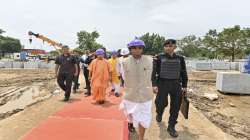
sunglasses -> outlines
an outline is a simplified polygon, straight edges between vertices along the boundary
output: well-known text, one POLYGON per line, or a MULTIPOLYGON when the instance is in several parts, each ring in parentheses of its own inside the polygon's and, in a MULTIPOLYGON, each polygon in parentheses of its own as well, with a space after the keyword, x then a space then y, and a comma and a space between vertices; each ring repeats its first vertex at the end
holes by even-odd
POLYGON ((140 49, 140 50, 144 48, 140 46, 132 46, 129 48, 134 49, 140 49))

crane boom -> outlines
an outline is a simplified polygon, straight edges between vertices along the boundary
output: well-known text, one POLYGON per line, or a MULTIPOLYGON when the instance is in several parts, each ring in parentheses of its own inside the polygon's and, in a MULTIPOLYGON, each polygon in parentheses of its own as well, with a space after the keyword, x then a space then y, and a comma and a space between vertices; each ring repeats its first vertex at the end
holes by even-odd
MULTIPOLYGON (((42 35, 34 33, 31 31, 30 32, 29 30, 28 35, 33 36, 34 36, 39 39, 44 40, 42 41, 46 42, 51 45, 54 46, 54 47, 56 50, 61 49, 63 45, 62 44, 57 42, 42 35)), ((32 40, 30 37, 30 42, 31 44, 32 40)))

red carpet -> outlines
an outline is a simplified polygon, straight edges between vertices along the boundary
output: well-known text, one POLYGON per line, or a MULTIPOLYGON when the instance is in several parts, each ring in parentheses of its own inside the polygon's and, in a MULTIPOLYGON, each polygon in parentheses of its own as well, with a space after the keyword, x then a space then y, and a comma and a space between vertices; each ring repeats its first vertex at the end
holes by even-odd
POLYGON ((51 116, 49 118, 33 129, 20 140, 128 140, 128 136, 127 123, 125 118, 122 112, 118 109, 121 98, 117 98, 112 96, 111 97, 107 97, 106 101, 104 105, 99 105, 92 103, 91 97, 86 98, 82 97, 81 99, 72 99, 63 109, 51 116))

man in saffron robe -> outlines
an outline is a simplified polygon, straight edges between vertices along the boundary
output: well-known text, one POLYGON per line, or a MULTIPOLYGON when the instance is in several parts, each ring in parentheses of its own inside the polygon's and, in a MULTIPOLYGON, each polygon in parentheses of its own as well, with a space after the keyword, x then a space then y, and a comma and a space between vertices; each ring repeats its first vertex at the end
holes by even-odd
POLYGON ((97 49, 96 52, 97 58, 91 62, 90 66, 89 67, 89 77, 91 85, 91 94, 93 94, 93 100, 100 104, 104 104, 105 100, 106 91, 107 87, 108 89, 109 81, 111 81, 111 67, 109 63, 104 57, 104 53, 105 53, 103 49, 97 49))

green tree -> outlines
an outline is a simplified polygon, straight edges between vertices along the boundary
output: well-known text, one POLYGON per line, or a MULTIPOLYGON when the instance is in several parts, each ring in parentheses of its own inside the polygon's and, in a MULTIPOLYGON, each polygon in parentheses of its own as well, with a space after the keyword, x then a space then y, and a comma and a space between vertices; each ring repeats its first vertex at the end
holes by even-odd
POLYGON ((75 47, 73 51, 76 52, 80 53, 78 54, 83 54, 84 52, 84 50, 78 47, 76 49, 75 47))
POLYGON ((22 46, 19 40, 14 38, 8 37, 1 37, 0 40, 0 51, 3 53, 9 53, 20 52, 22 48, 22 46))
POLYGON ((0 35, 5 32, 4 30, 0 29, 0 35))
POLYGON ((244 52, 245 55, 250 55, 250 47, 249 47, 245 49, 244 52))
POLYGON ((158 34, 153 33, 152 35, 149 33, 147 33, 145 34, 139 38, 144 41, 146 46, 144 52, 146 54, 154 55, 155 54, 161 53, 163 50, 163 45, 165 41, 165 37, 161 36, 158 34))
POLYGON ((235 57, 239 57, 243 55, 244 55, 244 50, 246 50, 248 49, 250 44, 248 40, 250 37, 250 29, 248 28, 240 29, 242 28, 238 25, 233 26, 235 27, 229 28, 224 28, 224 30, 223 31, 218 33, 216 30, 209 30, 209 31, 205 36, 203 40, 203 42, 207 47, 212 48, 215 50, 218 55, 222 55, 221 54, 225 57, 230 56, 232 61, 236 60, 235 59, 235 57))
POLYGON ((81 31, 77 33, 78 40, 77 43, 79 48, 85 50, 94 50, 102 47, 103 45, 100 44, 96 42, 96 39, 100 36, 98 32, 96 31, 90 32, 92 33, 85 31, 81 31))
POLYGON ((198 46, 200 46, 200 42, 198 40, 196 36, 192 35, 188 36, 187 36, 183 38, 182 39, 177 41, 178 44, 177 45, 180 50, 179 52, 180 54, 185 56, 188 57, 198 57, 198 46))
POLYGON ((187 57, 200 58, 198 57, 214 58, 214 55, 212 50, 208 48, 203 45, 202 40, 201 38, 197 37, 194 35, 190 35, 185 37, 180 40, 177 41, 178 44, 177 45, 180 50, 179 49, 178 53, 187 57))
POLYGON ((56 50, 51 51, 49 52, 49 56, 59 56, 60 54, 60 52, 56 50))

